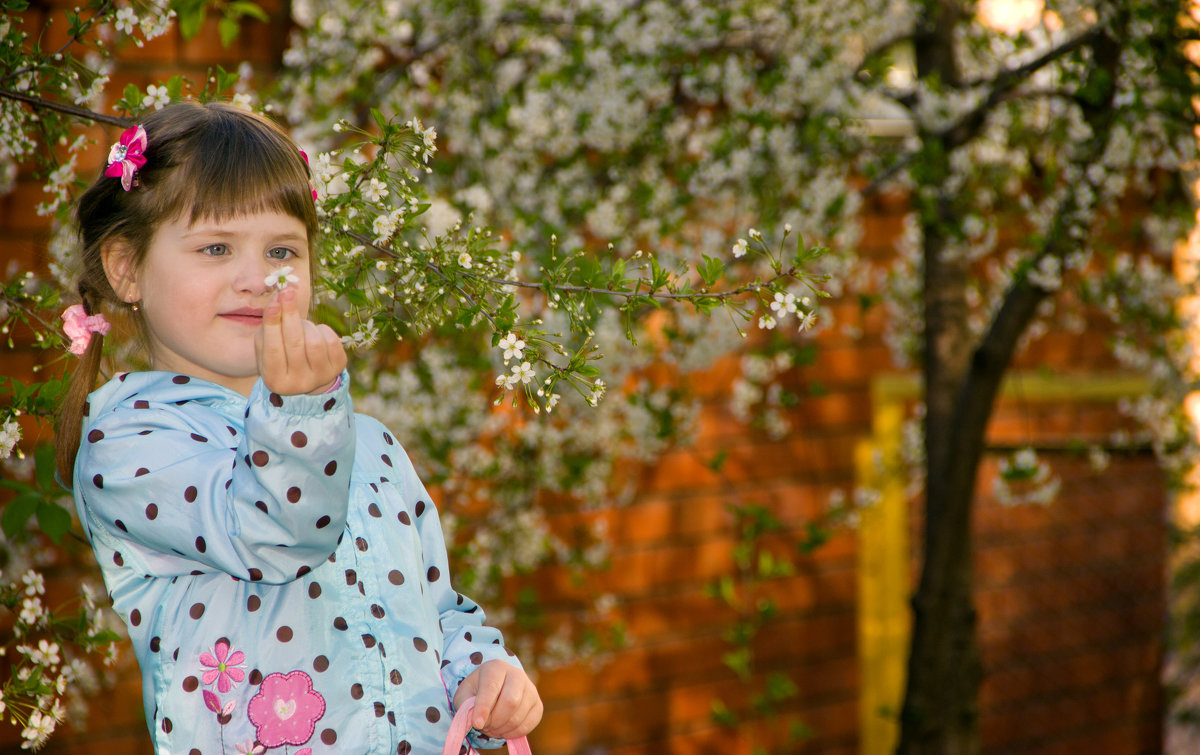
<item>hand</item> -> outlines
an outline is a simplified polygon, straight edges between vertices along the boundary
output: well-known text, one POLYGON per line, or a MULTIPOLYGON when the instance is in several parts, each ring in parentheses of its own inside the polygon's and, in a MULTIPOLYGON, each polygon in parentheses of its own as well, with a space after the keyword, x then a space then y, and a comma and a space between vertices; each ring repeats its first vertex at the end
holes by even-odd
POLYGON ((318 394, 330 389, 347 364, 347 357, 342 343, 332 329, 325 325, 314 324, 301 316, 294 291, 284 288, 267 306, 263 314, 263 326, 255 338, 258 370, 268 389, 281 395, 318 394))
POLYGON ((524 736, 533 730, 540 721, 543 713, 543 706, 535 686, 523 670, 502 660, 493 660, 485 663, 466 677, 460 685, 454 697, 455 708, 474 695, 476 699, 472 727, 490 737, 509 739, 524 736))

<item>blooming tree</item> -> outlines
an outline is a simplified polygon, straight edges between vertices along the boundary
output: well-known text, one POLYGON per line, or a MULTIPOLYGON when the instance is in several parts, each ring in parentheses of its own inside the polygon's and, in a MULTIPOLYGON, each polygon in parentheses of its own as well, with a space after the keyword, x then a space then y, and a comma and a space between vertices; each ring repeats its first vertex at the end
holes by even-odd
MULTIPOLYGON (((117 123, 182 95, 237 91, 235 100, 280 114, 310 155, 327 238, 321 318, 342 322, 359 355, 360 407, 396 428, 445 492, 476 592, 549 558, 586 564, 602 556, 600 534, 573 543, 552 535, 530 492, 570 493, 595 504, 621 495, 609 485, 619 457, 649 458, 690 424, 695 408, 685 391, 650 380, 646 366, 665 359, 683 377, 757 332, 763 350, 744 359, 733 408, 771 433, 787 433, 778 381, 816 328, 836 327, 821 295, 857 296, 864 306, 885 306, 895 362, 921 367, 926 392, 911 450, 914 478, 924 486, 926 531, 900 743, 901 752, 977 753, 976 702, 980 673, 970 592, 970 512, 984 431, 1003 374, 1021 348, 1053 328, 1081 329, 1097 317, 1109 320, 1115 358, 1156 379, 1157 393, 1137 405, 1167 463, 1182 464, 1192 437, 1176 411, 1185 361, 1175 344, 1177 287, 1162 263, 1193 222, 1186 173, 1195 157, 1194 75, 1182 41, 1197 34, 1187 2, 1027 0, 999 5, 951 0, 865 0, 856 3, 620 0, 388 1, 298 0, 280 90, 252 92, 224 70, 192 90, 179 78, 123 94, 115 115, 99 110, 108 64, 88 42, 100 28, 138 41, 175 20, 162 2, 128 3, 96 2, 70 21, 74 47, 41 51, 8 16, 2 31, 0 179, 49 144, 45 211, 65 220, 75 177, 72 119, 117 123), (885 190, 905 196, 910 212, 895 262, 873 267, 856 256, 862 198, 885 190), (384 336, 422 345, 403 362, 370 347, 384 336), (1112 245, 1111 223, 1132 218, 1137 244, 1112 245), (608 386, 635 386, 625 401, 602 400, 608 386), (515 398, 537 414, 490 410, 515 398), (494 505, 467 522, 485 487, 494 505), (733 323, 724 330, 709 325, 717 313, 733 323)), ((2 289, 8 325, 19 319, 45 341, 58 343, 44 308, 57 305, 57 284, 20 273, 2 289)), ((1006 463, 1000 484, 1013 502, 1046 500, 1055 482, 1036 455, 1023 450, 1006 463)), ((12 527, 37 519, 48 532, 65 527, 33 475, 12 527)), ((9 389, 9 412, 46 413, 56 398, 54 381, 9 389)), ((47 705, 34 705, 23 719, 34 742, 44 733, 47 705)), ((182 26, 194 25, 204 3, 173 4, 182 26)), ((223 30, 252 6, 228 2, 223 30)))
MULTIPOLYGON (((1180 467, 1192 449, 1192 434, 1177 412, 1187 356, 1181 354, 1174 301, 1181 292, 1164 263, 1194 222, 1188 174, 1196 155, 1195 73, 1186 40, 1196 40, 1197 14, 1189 2, 883 0, 843 3, 797 0, 782 3, 630 0, 530 0, 383 2, 365 10, 349 0, 302 0, 292 6, 299 28, 287 53, 282 108, 302 133, 321 133, 347 111, 413 112, 438 126, 448 147, 427 181, 440 215, 477 218, 509 232, 505 247, 519 253, 554 233, 566 248, 606 248, 623 260, 648 247, 681 260, 718 246, 738 257, 747 247, 737 230, 750 223, 769 235, 787 230, 827 241, 834 251, 819 261, 834 293, 852 292, 886 307, 896 363, 920 366, 926 388, 912 473, 924 486, 926 528, 899 749, 903 752, 974 753, 979 747, 976 703, 981 671, 971 600, 971 508, 984 433, 1004 372, 1023 347, 1055 327, 1076 331, 1107 320, 1115 359, 1154 378, 1157 393, 1134 404, 1169 467, 1180 467), (904 193, 911 209, 896 263, 875 269, 854 257, 862 197, 881 191, 904 193), (1108 229, 1129 219, 1134 241, 1116 241, 1108 229)), ((781 290, 756 320, 783 352, 823 314, 802 292, 781 290)), ((1057 481, 1032 450, 1024 448, 1005 464, 998 483, 1002 501, 1041 503, 1052 497, 1057 481)))
MULTIPOLYGON (((825 275, 812 267, 825 251, 783 230, 774 244, 755 230, 736 246, 689 258, 648 245, 646 252, 622 253, 613 246, 591 255, 551 234, 517 248, 480 223, 452 215, 447 204, 423 188, 437 162, 438 134, 413 114, 371 108, 363 122, 340 117, 296 133, 311 156, 315 200, 322 220, 323 285, 314 316, 339 325, 355 355, 359 408, 390 424, 444 495, 444 524, 460 557, 459 584, 487 600, 505 577, 552 561, 583 569, 604 560, 604 532, 553 533, 538 502, 548 494, 589 508, 629 496, 610 484, 619 459, 650 459, 691 425, 696 404, 679 385, 651 381, 645 367, 664 358, 656 333, 679 332, 665 356, 682 377, 730 350, 758 318, 796 316, 798 328, 821 296, 825 275), (732 324, 714 335, 695 317, 673 323, 674 311, 684 307, 705 320, 720 311, 732 324), (398 365, 394 349, 372 349, 379 341, 421 344, 398 365), (603 401, 608 385, 632 385, 620 401, 603 401), (664 315, 650 331, 641 326, 646 311, 662 308, 664 315)), ((83 184, 76 169, 79 154, 96 146, 83 127, 97 123, 126 128, 145 112, 182 97, 231 97, 236 104, 272 110, 269 99, 246 86, 251 71, 217 71, 200 83, 176 76, 147 88, 108 93, 109 47, 151 40, 177 22, 186 34, 207 11, 204 2, 95 2, 53 20, 69 27, 65 45, 44 50, 38 29, 24 28, 21 0, 9 0, 0 31, 0 117, 6 137, 0 155, 4 189, 11 189, 22 162, 40 165, 47 195, 39 210, 56 224, 49 275, 12 269, 0 293, 2 327, 50 349, 67 350, 57 318, 71 271, 70 199, 83 184)), ((4 485, 16 494, 3 508, 5 574, 26 571, 29 581, 7 584, 0 596, 14 614, 15 675, 3 682, 2 712, 21 726, 26 748, 40 747, 64 715, 63 700, 86 689, 84 656, 92 650, 115 647, 111 615, 100 614, 89 592, 78 615, 46 609, 38 593, 43 539, 70 540, 70 504, 54 481, 50 455, 21 448, 19 416, 51 417, 64 385, 51 378, 26 385, 8 377, 3 386, 4 485)), ((564 627, 539 627, 542 640, 528 655, 544 667, 566 659, 591 640, 564 627)), ((251 3, 222 3, 222 32, 241 15, 257 15, 251 3)), ((607 602, 580 606, 594 620, 574 626, 596 626, 607 602)), ((136 365, 139 355, 119 347, 114 363, 136 365)), ((514 617, 497 610, 492 619, 508 624, 514 617)), ((227 712, 215 698, 209 706, 219 717, 227 712)), ((217 666, 229 648, 215 648, 217 666)))

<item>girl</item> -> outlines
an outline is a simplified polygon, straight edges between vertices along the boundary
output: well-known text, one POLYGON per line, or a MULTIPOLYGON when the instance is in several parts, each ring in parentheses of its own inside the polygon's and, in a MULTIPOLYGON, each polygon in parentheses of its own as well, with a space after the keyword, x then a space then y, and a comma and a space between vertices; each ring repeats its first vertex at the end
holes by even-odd
POLYGON ((152 114, 114 145, 104 175, 81 197, 77 212, 83 247, 77 304, 64 315, 73 351, 82 355, 59 421, 59 477, 72 481, 78 514, 92 544, 116 610, 125 621, 142 671, 146 719, 157 753, 439 753, 450 724, 452 707, 477 695, 473 740, 484 746, 531 731, 543 711, 536 689, 475 604, 452 589, 438 515, 402 448, 380 423, 352 412, 345 353, 331 329, 308 322, 317 220, 305 157, 280 129, 260 117, 222 104, 179 103, 152 114), (92 393, 101 357, 105 307, 126 310, 138 326, 154 370, 120 375, 92 393))

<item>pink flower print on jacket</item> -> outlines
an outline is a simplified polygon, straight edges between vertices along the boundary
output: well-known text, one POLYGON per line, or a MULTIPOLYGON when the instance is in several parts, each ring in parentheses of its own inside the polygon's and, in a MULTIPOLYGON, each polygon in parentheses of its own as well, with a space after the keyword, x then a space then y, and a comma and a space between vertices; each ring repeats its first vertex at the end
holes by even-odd
POLYGON ((297 670, 287 674, 271 673, 262 680, 259 693, 250 700, 247 710, 248 717, 256 729, 257 741, 269 748, 287 744, 294 745, 304 744, 312 737, 317 720, 323 716, 326 706, 323 697, 313 690, 312 681, 307 673, 297 670))
POLYGON ((226 693, 232 689, 233 684, 244 680, 245 674, 241 667, 245 659, 244 653, 240 651, 229 652, 230 648, 228 642, 221 640, 215 644, 213 653, 202 653, 199 659, 201 664, 208 669, 202 674, 202 680, 205 685, 211 685, 215 680, 219 692, 226 693))

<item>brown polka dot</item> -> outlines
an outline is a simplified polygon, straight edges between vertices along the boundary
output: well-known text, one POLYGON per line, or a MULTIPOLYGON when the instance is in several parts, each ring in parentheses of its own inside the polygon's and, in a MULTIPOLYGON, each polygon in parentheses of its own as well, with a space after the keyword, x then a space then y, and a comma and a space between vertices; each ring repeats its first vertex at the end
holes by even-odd
POLYGON ((351 686, 350 694, 353 699, 358 700, 363 697, 363 687, 361 683, 356 683, 351 686))
POLYGON ((304 448, 307 444, 307 437, 302 431, 297 431, 292 434, 290 439, 293 446, 299 448, 304 448))
POLYGON ((411 519, 406 511, 401 511, 398 515, 398 519, 402 524, 407 525, 411 525, 411 519))
POLYGON ((385 432, 384 431, 383 436, 384 441, 389 445, 394 445, 394 441, 392 437, 389 433, 385 432))
POLYGON ((136 608, 131 611, 130 616, 130 623, 134 626, 140 625, 142 617, 140 611, 136 608))
POLYGON ((337 740, 337 733, 332 729, 326 729, 321 732, 321 741, 327 745, 333 745, 337 740))
POLYGON ((194 692, 199 686, 199 680, 194 676, 188 676, 183 680, 182 687, 185 692, 194 692))
POLYGON ((260 500, 255 502, 255 506, 264 513, 268 513, 268 509, 267 504, 263 501, 260 500))
POLYGON ((176 384, 186 384, 190 382, 190 377, 182 375, 177 375, 172 378, 172 381, 176 384))
POLYGON ((196 433, 191 433, 190 436, 192 439, 198 442, 207 443, 208 439, 205 437, 196 433))
POLYGON ((356 546, 359 550, 364 552, 368 550, 368 544, 366 540, 361 537, 357 537, 355 541, 356 546))
POLYGON ((293 637, 293 630, 285 625, 278 628, 276 636, 279 641, 285 643, 290 642, 293 637))
POLYGON ((317 520, 316 525, 316 529, 322 529, 330 524, 331 519, 327 514, 317 520))
POLYGON ((186 502, 190 503, 195 501, 198 496, 198 489, 194 486, 189 486, 184 492, 184 497, 186 502))
POLYGON ((361 636, 364 646, 369 649, 375 646, 377 642, 376 638, 370 634, 364 634, 361 636))
POLYGON ((327 657, 323 655, 318 655, 313 662, 313 669, 318 672, 323 672, 327 670, 329 666, 329 661, 327 657))
POLYGON ((101 474, 95 474, 92 480, 94 486, 99 489, 103 489, 103 478, 101 474))
POLYGON ((404 582, 404 575, 398 570, 391 570, 388 575, 389 581, 394 585, 402 585, 404 582))
POLYGON ((311 567, 304 565, 297 570, 296 578, 298 579, 303 577, 311 572, 311 567))
POLYGON ((158 636, 154 636, 149 643, 149 647, 152 652, 156 653, 160 651, 161 645, 161 638, 158 636))
POLYGON ((384 618, 385 614, 383 607, 378 604, 372 604, 370 611, 375 618, 380 619, 384 618))
POLYGON ((314 582, 309 585, 308 594, 311 599, 316 599, 320 597, 322 590, 318 582, 314 582))
POLYGON ((104 438, 103 432, 98 429, 93 429, 88 434, 87 438, 90 443, 96 443, 104 438))
POLYGON ((300 488, 294 486, 289 488, 286 495, 288 501, 294 504, 300 500, 302 494, 300 488))
POLYGON ((173 724, 169 718, 164 718, 161 725, 162 729, 165 733, 170 733, 173 728, 173 724))
POLYGON ((206 542, 202 536, 197 536, 195 543, 196 550, 201 553, 204 553, 206 550, 206 542))
POLYGON ((250 595, 247 600, 247 610, 250 612, 256 612, 261 606, 261 599, 256 595, 250 595))
POLYGON ((386 712, 386 708, 382 702, 376 701, 374 704, 374 710, 376 718, 380 718, 384 716, 386 712))
POLYGON ((271 404, 276 407, 282 407, 283 403, 283 398, 278 394, 273 392, 269 394, 268 400, 271 404))
POLYGON ((337 461, 331 461, 325 466, 324 471, 325 475, 332 476, 336 473, 337 469, 337 461))
POLYGON ((469 656, 469 660, 476 665, 480 665, 483 661, 483 657, 481 652, 474 652, 469 656))
POLYGON ((250 568, 248 571, 248 575, 251 581, 261 581, 263 578, 263 573, 260 569, 254 568, 250 568))
POLYGON ((429 722, 434 723, 438 722, 441 717, 440 713, 437 708, 430 706, 426 711, 426 717, 429 722))
POLYGON ((418 517, 422 516, 426 508, 427 504, 423 501, 418 501, 415 507, 415 512, 418 517))
MULTIPOLYGON (((411 755, 412 749, 411 744, 406 740, 400 743, 397 748, 397 755, 411 755)), ((394 724, 394 720, 389 713, 389 720, 394 724)))
POLYGON ((248 675, 248 680, 251 685, 260 685, 263 679, 263 676, 260 670, 256 668, 250 671, 248 675))
POLYGON ((148 409, 150 406, 148 401, 144 400, 138 400, 134 402, 134 409, 148 409))
POLYGON ((202 755, 202 754, 200 750, 196 748, 191 748, 193 749, 189 750, 189 755, 202 755))
POLYGON ((425 652, 428 648, 428 643, 422 638, 418 637, 414 637, 413 642, 415 649, 419 652, 425 652))
POLYGON ((254 465, 260 467, 265 466, 269 461, 269 455, 266 451, 258 450, 253 453, 251 458, 254 465))
POLYGON ((124 562, 123 557, 119 552, 114 552, 112 561, 118 566, 123 566, 124 562))
POLYGON ((135 477, 143 476, 149 474, 149 469, 144 467, 135 470, 135 477))
POLYGON ((335 628, 341 631, 347 630, 348 624, 345 618, 339 616, 335 618, 333 623, 335 628))
POLYGON ((427 572, 427 577, 429 582, 435 582, 439 579, 440 575, 440 570, 435 566, 431 566, 427 572))
POLYGON ((373 517, 378 518, 382 517, 381 511, 377 503, 373 502, 368 505, 368 513, 373 517))
POLYGON ((323 410, 327 412, 334 408, 336 404, 336 399, 330 398, 323 406, 323 410))
POLYGON ((145 512, 147 519, 153 520, 157 517, 158 513, 158 508, 156 504, 152 503, 147 505, 145 512))
POLYGON ((390 458, 387 454, 382 454, 381 459, 385 464, 389 466, 393 466, 392 462, 390 458))
POLYGON ((189 610, 189 615, 192 619, 197 620, 201 618, 205 611, 205 605, 202 603, 194 603, 189 610))
POLYGON ((348 569, 345 571, 346 583, 349 586, 355 584, 356 580, 356 571, 352 569, 348 569))
POLYGON ((402 682, 402 676, 400 672, 396 669, 392 669, 390 672, 389 677, 390 682, 394 685, 400 685, 402 682))

